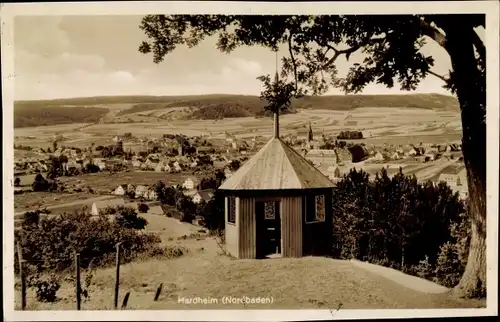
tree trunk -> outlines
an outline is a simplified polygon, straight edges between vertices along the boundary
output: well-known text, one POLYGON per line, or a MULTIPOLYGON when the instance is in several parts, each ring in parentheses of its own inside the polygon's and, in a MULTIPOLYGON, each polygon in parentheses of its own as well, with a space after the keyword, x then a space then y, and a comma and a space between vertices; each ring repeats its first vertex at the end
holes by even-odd
POLYGON ((446 48, 450 56, 453 68, 452 78, 460 105, 463 131, 462 148, 467 174, 469 197, 468 211, 472 224, 472 230, 469 255, 465 271, 460 282, 455 289, 455 293, 461 297, 486 297, 486 140, 485 77, 479 71, 477 62, 474 55, 473 38, 474 29, 462 20, 456 22, 453 27, 445 30, 447 41, 446 48))

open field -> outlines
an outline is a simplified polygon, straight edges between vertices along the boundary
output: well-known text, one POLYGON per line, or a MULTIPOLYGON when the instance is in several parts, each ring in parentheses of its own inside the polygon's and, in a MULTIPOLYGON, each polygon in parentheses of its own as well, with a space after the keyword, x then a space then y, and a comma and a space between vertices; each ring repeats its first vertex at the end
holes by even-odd
POLYGON ((55 207, 68 204, 73 205, 83 205, 83 201, 87 199, 97 197, 97 195, 86 193, 66 193, 44 192, 26 192, 28 193, 18 194, 14 196, 14 210, 16 213, 39 208, 48 208, 55 207))
MULTIPOLYGON (((128 309, 239 309, 243 308, 256 309, 297 309, 302 308, 349 309, 460 308, 485 307, 484 301, 454 299, 449 293, 434 294, 415 290, 405 284, 411 279, 398 275, 397 281, 393 280, 390 273, 379 274, 363 268, 353 262, 315 257, 293 258, 274 260, 235 260, 222 255, 214 239, 209 237, 194 239, 177 240, 181 236, 197 232, 199 228, 173 219, 146 213, 144 217, 150 222, 146 230, 159 233, 165 245, 177 244, 187 248, 189 252, 180 258, 167 260, 153 259, 121 265, 120 302, 126 292, 131 292, 128 309), (224 296, 242 297, 240 296, 272 298, 272 304, 222 304, 220 299, 224 296), (207 304, 186 304, 178 303, 178 299, 183 297, 192 298, 196 297, 219 298, 219 303, 207 304), (161 282, 164 286, 162 294, 157 302, 152 301, 157 287, 161 282), (296 278, 305 274, 308 278, 296 278)), ((94 272, 89 298, 83 301, 81 309, 111 309, 113 303, 114 277, 115 273, 114 268, 103 268, 94 272)), ((32 289, 28 293, 28 309, 57 310, 69 310, 75 308, 74 293, 74 282, 64 282, 58 293, 60 299, 55 303, 41 303, 36 301, 32 289)), ((19 292, 16 291, 16 306, 19 306, 19 292)), ((82 280, 89 272, 82 271, 82 280)))
MULTIPOLYGON (((60 177, 59 180, 63 183, 73 186, 78 184, 84 187, 89 186, 96 191, 105 191, 111 193, 119 184, 126 185, 130 184, 137 185, 153 185, 161 180, 168 185, 181 184, 187 177, 202 179, 204 175, 171 174, 163 172, 143 171, 132 171, 130 172, 120 172, 112 174, 105 172, 90 174, 85 174, 74 177, 60 177)), ((80 209, 84 206, 91 206, 96 198, 109 197, 104 195, 86 193, 82 192, 78 193, 29 192, 20 194, 14 196, 14 210, 16 213, 41 207, 42 208, 46 207, 54 213, 60 213, 80 209)), ((34 175, 22 176, 22 184, 31 185, 34 175)))
MULTIPOLYGON (((310 122, 314 133, 317 137, 323 133, 336 135, 343 130, 357 130, 363 132, 364 139, 356 141, 368 144, 392 144, 445 143, 461 140, 461 123, 459 113, 455 111, 401 108, 378 108, 361 108, 345 111, 310 109, 299 110, 296 114, 287 114, 280 117, 280 130, 282 135, 292 134, 305 135, 310 122)), ((137 137, 160 137, 164 134, 177 134, 181 133, 190 136, 196 136, 203 135, 214 138, 223 138, 225 131, 241 139, 246 139, 258 136, 269 137, 273 130, 271 118, 241 117, 218 120, 177 120, 169 121, 163 120, 147 123, 109 124, 99 124, 89 125, 81 124, 59 125, 47 127, 28 127, 15 129, 15 143, 20 144, 46 148, 51 146, 51 141, 55 133, 60 134, 66 139, 59 144, 80 147, 88 147, 92 141, 97 145, 111 144, 113 135, 122 135, 128 131, 137 137)))

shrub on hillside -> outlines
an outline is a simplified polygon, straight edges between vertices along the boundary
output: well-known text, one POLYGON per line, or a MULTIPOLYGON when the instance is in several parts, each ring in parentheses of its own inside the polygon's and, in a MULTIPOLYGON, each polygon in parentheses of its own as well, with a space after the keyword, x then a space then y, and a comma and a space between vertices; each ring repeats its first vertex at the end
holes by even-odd
POLYGON ((21 181, 19 177, 16 177, 14 181, 14 186, 18 187, 19 186, 20 186, 21 181))
POLYGON ((56 301, 57 297, 56 295, 61 286, 56 276, 52 275, 49 277, 44 279, 40 279, 35 282, 34 286, 36 289, 36 297, 39 302, 49 302, 51 303, 56 301))
POLYGON ((118 242, 122 242, 123 256, 123 261, 127 262, 161 242, 158 236, 139 232, 122 224, 108 220, 107 216, 92 217, 88 212, 78 211, 73 213, 41 219, 38 225, 29 226, 15 233, 15 241, 21 243, 24 259, 36 266, 37 270, 42 271, 46 269, 53 270, 64 270, 69 268, 73 265, 75 252, 80 253, 82 268, 86 268, 92 259, 97 266, 113 263, 115 251, 115 246, 118 242))
POLYGON ((38 225, 40 218, 41 211, 39 210, 35 210, 37 211, 30 211, 23 214, 23 227, 28 226, 38 225))
POLYGON ((452 222, 450 226, 450 233, 452 240, 441 246, 434 272, 435 280, 442 285, 449 287, 453 287, 457 285, 465 269, 467 263, 470 243, 470 232, 471 222, 469 217, 465 212, 457 222, 452 222))
POLYGON ((96 173, 100 171, 100 170, 99 166, 89 163, 87 164, 86 164, 85 168, 85 172, 88 173, 96 173))
POLYGON ((335 215, 333 221, 333 256, 340 258, 355 258, 376 263, 382 263, 387 266, 432 278, 443 284, 450 284, 455 278, 450 276, 451 272, 462 274, 461 265, 465 265, 466 259, 462 251, 468 249, 463 239, 453 235, 463 236, 465 227, 463 221, 465 211, 464 204, 452 190, 444 183, 436 185, 430 182, 421 185, 414 176, 405 176, 401 171, 390 179, 384 169, 377 175, 374 181, 370 181, 366 172, 353 170, 338 182, 333 194, 333 211, 335 215), (461 244, 457 246, 459 239, 461 244))
POLYGON ((138 206, 138 211, 141 213, 147 213, 149 209, 149 206, 148 205, 144 203, 140 203, 138 206))
POLYGON ((33 182, 32 185, 32 190, 36 192, 46 191, 49 190, 50 186, 49 181, 44 178, 42 174, 38 173, 35 177, 33 182))
POLYGON ((136 211, 132 207, 124 206, 119 206, 115 207, 107 207, 102 211, 102 215, 116 215, 116 224, 121 227, 126 228, 140 230, 144 229, 147 224, 147 220, 139 216, 136 211))

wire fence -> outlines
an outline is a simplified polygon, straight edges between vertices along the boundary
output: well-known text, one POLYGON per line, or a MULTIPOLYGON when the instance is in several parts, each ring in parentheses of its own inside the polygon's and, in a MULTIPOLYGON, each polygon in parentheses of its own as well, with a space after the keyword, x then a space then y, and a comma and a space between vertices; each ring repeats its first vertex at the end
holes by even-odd
MULTIPOLYGON (((39 260, 31 259, 24 259, 21 244, 16 243, 18 259, 19 275, 21 282, 21 310, 26 310, 27 302, 27 277, 28 272, 26 268, 26 264, 31 263, 51 263, 68 262, 69 258, 39 260)), ((81 260, 82 258, 80 254, 75 252, 73 258, 75 273, 74 272, 75 282, 75 296, 76 310, 81 310, 82 294, 87 293, 82 289, 81 282, 81 260)), ((116 250, 115 267, 116 274, 115 275, 115 282, 113 308, 116 310, 118 307, 120 284, 120 270, 122 250, 121 248, 122 242, 120 242, 115 245, 116 250)), ((121 309, 126 309, 129 300, 130 292, 127 292, 124 297, 122 302, 121 309)), ((154 301, 158 300, 163 287, 163 283, 161 283, 158 288, 155 294, 154 301)), ((84 259, 92 261, 95 257, 84 257, 84 259)))

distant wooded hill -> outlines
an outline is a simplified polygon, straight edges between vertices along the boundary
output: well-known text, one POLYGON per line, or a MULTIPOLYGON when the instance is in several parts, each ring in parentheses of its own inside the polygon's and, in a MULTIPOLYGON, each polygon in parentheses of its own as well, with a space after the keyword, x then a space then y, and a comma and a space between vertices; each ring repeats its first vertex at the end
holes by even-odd
MULTIPOLYGON (((116 116, 124 116, 136 113, 166 109, 174 107, 189 107, 194 109, 186 118, 191 119, 214 119, 265 115, 263 108, 265 103, 256 96, 236 95, 216 95, 186 96, 111 96, 31 101, 15 101, 14 106, 14 127, 24 127, 74 123, 96 122, 110 111, 104 106, 114 104, 132 104, 132 107, 120 111, 116 116)), ((315 109, 348 110, 360 107, 390 107, 436 109, 458 109, 458 102, 455 97, 437 94, 409 94, 405 95, 354 95, 310 96, 293 101, 291 113, 299 109, 315 109)))

